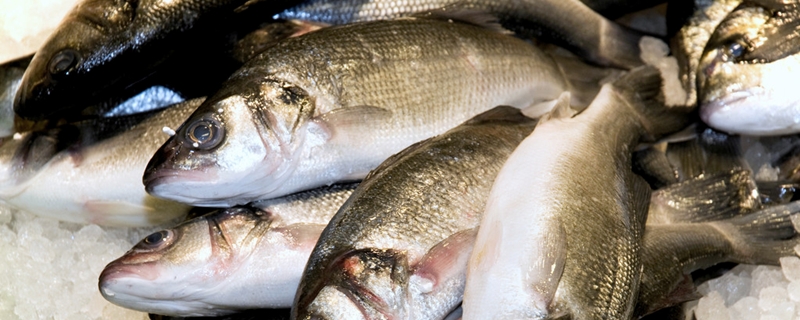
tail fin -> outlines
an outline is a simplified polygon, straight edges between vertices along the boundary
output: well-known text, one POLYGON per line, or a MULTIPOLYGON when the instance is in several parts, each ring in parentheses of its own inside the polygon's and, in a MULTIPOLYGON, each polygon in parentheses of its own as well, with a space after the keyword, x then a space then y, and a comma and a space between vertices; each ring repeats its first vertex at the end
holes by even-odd
POLYGON ((633 108, 639 113, 644 131, 643 135, 651 140, 655 140, 668 133, 677 131, 687 126, 691 121, 690 113, 684 108, 670 108, 665 105, 662 90, 662 78, 659 70, 650 66, 644 66, 633 70, 612 83, 615 92, 621 96, 633 108))
POLYGON ((717 227, 724 232, 734 248, 735 255, 733 260, 738 263, 759 264, 779 264, 779 257, 794 255, 794 247, 800 243, 800 239, 791 220, 793 215, 800 213, 800 200, 789 204, 772 207, 747 215, 724 221, 713 222, 717 227))

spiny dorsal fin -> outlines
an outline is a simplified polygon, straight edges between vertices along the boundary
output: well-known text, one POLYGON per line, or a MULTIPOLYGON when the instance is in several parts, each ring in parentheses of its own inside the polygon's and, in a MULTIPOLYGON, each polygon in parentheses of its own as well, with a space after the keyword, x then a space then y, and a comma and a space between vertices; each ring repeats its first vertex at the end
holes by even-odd
POLYGON ((570 106, 571 96, 570 92, 563 92, 554 102, 550 112, 542 116, 540 120, 540 124, 552 119, 567 118, 571 118, 577 114, 570 106))
POLYGON ((474 117, 468 120, 463 124, 468 125, 479 125, 487 123, 500 122, 505 122, 520 123, 533 122, 534 120, 525 116, 519 109, 508 106, 497 106, 474 117))
POLYGON ((480 27, 504 34, 513 34, 513 32, 505 28, 499 23, 499 19, 494 15, 488 12, 475 9, 470 7, 467 3, 461 1, 436 9, 431 10, 413 15, 412 17, 417 18, 432 19, 457 22, 474 25, 480 27))

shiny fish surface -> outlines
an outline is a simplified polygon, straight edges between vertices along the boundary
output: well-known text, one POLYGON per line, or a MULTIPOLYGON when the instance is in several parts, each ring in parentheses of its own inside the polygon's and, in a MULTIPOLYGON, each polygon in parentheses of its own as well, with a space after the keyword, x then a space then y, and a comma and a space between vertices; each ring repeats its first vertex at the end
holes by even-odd
POLYGON ((177 316, 206 316, 221 315, 249 309, 276 308, 290 308, 304 266, 319 235, 332 217, 353 191, 357 183, 331 186, 260 202, 244 207, 224 209, 187 221, 171 229, 157 232, 144 239, 122 257, 110 263, 101 274, 99 281, 100 291, 106 299, 120 306, 153 313, 177 316))
POLYGON ((628 319, 632 317, 641 270, 640 249, 650 193, 648 183, 631 172, 632 150, 644 136, 652 138, 684 127, 688 119, 665 109, 658 96, 661 87, 660 74, 653 68, 640 68, 604 87, 589 107, 574 117, 567 117, 566 103, 561 103, 510 156, 494 183, 469 264, 467 283, 463 303, 463 319, 545 319, 563 317, 578 319, 628 319))
POLYGON ((4 137, 11 136, 14 132, 14 121, 15 115, 13 109, 13 105, 15 96, 22 79, 24 73, 33 56, 26 56, 0 65, 0 137, 4 137))
POLYGON ((742 4, 721 22, 708 42, 699 65, 697 82, 702 119, 712 127, 731 133, 753 135, 780 135, 800 132, 800 119, 796 116, 800 110, 800 103, 791 80, 800 65, 800 56, 796 34, 797 26, 800 21, 800 11, 796 4, 778 5, 767 0, 762 7, 759 2, 742 4))
POLYGON ((293 319, 442 319, 458 306, 464 288, 466 264, 491 184, 505 159, 534 128, 536 121, 522 116, 519 111, 509 107, 497 107, 443 134, 412 146, 389 159, 367 177, 326 227, 310 258, 299 287, 292 313, 293 319))
POLYGON ((161 224, 184 214, 190 209, 187 205, 153 197, 146 193, 140 181, 141 173, 151 155, 168 137, 162 131, 164 127, 174 127, 181 123, 204 99, 195 99, 166 110, 133 116, 90 120, 49 130, 25 133, 4 141, 0 147, 0 201, 17 208, 64 221, 119 226, 145 226, 161 224))
POLYGON ((144 182, 150 194, 199 206, 229 206, 283 195, 339 181, 360 179, 389 156, 416 142, 441 133, 499 104, 525 109, 556 98, 569 87, 553 59, 521 40, 468 24, 430 19, 402 19, 393 21, 381 21, 326 28, 284 41, 259 55, 231 77, 221 90, 201 106, 154 156, 144 175, 144 182))

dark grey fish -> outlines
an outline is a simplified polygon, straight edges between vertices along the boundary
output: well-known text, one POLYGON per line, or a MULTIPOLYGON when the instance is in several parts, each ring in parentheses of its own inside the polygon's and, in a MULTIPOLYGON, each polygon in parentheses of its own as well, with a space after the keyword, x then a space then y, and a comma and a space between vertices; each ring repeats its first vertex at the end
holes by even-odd
POLYGON ((24 72, 34 55, 30 55, 0 65, 0 138, 10 136, 15 132, 14 127, 14 121, 15 115, 13 109, 14 101, 17 90, 21 82, 24 72))
POLYGON ((534 128, 536 121, 522 116, 519 111, 509 107, 497 107, 441 135, 411 146, 384 162, 367 177, 326 227, 311 255, 299 287, 292 312, 294 319, 442 319, 459 305, 465 284, 467 262, 492 182, 505 159, 534 128))

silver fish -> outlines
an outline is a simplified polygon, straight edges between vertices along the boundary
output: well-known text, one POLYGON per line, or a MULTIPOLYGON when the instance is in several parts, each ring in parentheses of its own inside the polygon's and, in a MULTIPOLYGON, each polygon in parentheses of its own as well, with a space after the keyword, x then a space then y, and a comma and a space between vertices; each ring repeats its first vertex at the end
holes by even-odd
POLYGON ((100 291, 107 300, 124 307, 159 314, 177 316, 207 316, 222 315, 249 309, 290 307, 305 264, 318 237, 331 218, 354 190, 357 184, 346 184, 327 187, 251 204, 247 206, 220 210, 185 222, 171 229, 156 232, 145 238, 123 256, 108 264, 99 277, 100 291))
POLYGON ((494 183, 469 264, 467 283, 463 301, 464 319, 543 319, 564 316, 579 319, 628 319, 632 316, 641 270, 640 249, 650 193, 647 183, 631 171, 632 150, 639 141, 682 129, 688 120, 685 115, 664 107, 660 99, 661 81, 659 72, 652 68, 639 68, 603 88, 593 102, 581 113, 569 119, 568 103, 561 103, 511 155, 494 183))
POLYGON ((147 194, 140 181, 141 172, 150 156, 168 137, 163 132, 164 127, 175 127, 202 103, 203 99, 195 99, 165 110, 125 117, 105 118, 64 125, 51 130, 23 133, 3 142, 0 146, 0 201, 23 210, 65 221, 121 226, 147 226, 160 224, 185 214, 190 208, 186 205, 153 197, 147 194))
POLYGON ((779 7, 769 6, 770 1, 744 2, 720 23, 706 46, 698 68, 698 99, 701 109, 701 118, 712 127, 726 132, 751 135, 778 135, 800 132, 800 102, 789 79, 794 76, 793 70, 800 66, 800 55, 795 34, 800 18, 800 11, 796 4, 786 4, 779 7))
POLYGON ((439 136, 414 145, 387 160, 367 177, 326 227, 311 255, 299 287, 292 312, 292 319, 442 319, 459 305, 465 282, 466 264, 491 184, 505 159, 534 128, 536 121, 525 117, 517 110, 509 107, 497 107, 439 136))
POLYGON ((13 109, 13 105, 16 93, 26 69, 32 58, 32 54, 0 65, 0 138, 10 136, 15 132, 14 127, 14 121, 15 115, 13 109))
POLYGON ((229 206, 283 195, 344 180, 360 179, 389 156, 416 142, 441 133, 476 115, 497 105, 528 108, 556 98, 569 87, 554 60, 530 44, 477 26, 433 19, 402 19, 393 21, 378 21, 327 28, 285 41, 261 54, 232 76, 221 90, 203 104, 153 157, 144 174, 144 182, 150 194, 199 206, 229 206))

